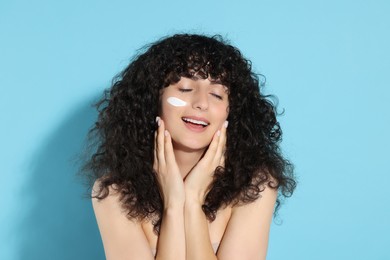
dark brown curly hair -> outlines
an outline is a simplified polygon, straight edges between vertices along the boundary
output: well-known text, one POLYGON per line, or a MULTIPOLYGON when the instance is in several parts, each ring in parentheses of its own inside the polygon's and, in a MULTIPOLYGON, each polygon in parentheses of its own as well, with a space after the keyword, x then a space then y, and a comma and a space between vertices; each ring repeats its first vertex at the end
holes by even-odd
POLYGON ((252 72, 250 61, 244 58, 238 49, 225 42, 220 35, 211 37, 201 35, 177 34, 160 40, 150 45, 140 54, 134 57, 131 63, 114 81, 112 86, 97 104, 99 116, 94 128, 89 132, 96 145, 94 153, 84 168, 89 176, 92 183, 99 179, 99 184, 94 197, 102 200, 108 196, 110 186, 119 192, 121 202, 129 217, 141 220, 152 218, 156 233, 158 232, 162 214, 163 205, 156 176, 153 167, 154 133, 156 129, 155 119, 159 112, 159 94, 161 89, 179 81, 180 77, 209 79, 219 82, 228 88, 229 106, 225 167, 219 167, 215 170, 214 179, 206 198, 202 209, 209 220, 213 221, 218 210, 226 206, 252 202, 258 198, 266 186, 279 190, 276 209, 280 206, 280 198, 291 196, 296 185, 293 174, 292 164, 282 156, 279 145, 281 140, 282 132, 276 118, 276 107, 267 96, 260 92, 260 83, 258 75, 252 72))

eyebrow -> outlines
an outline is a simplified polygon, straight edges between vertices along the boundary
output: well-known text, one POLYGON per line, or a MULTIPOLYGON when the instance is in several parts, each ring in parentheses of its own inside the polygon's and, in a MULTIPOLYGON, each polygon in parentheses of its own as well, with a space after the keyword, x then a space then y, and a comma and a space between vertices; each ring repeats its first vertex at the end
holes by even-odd
POLYGON ((225 92, 228 92, 229 88, 225 85, 224 85, 220 79, 215 79, 217 80, 210 80, 211 85, 220 85, 224 88, 225 92))
POLYGON ((223 85, 221 80, 219 79, 211 79, 210 81, 212 85, 219 84, 219 85, 223 85))

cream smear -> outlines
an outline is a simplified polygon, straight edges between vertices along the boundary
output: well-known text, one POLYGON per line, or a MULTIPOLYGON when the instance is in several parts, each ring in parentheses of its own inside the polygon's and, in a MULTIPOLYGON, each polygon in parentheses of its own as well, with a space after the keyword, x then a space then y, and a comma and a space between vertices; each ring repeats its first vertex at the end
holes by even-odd
POLYGON ((167 102, 172 105, 177 107, 181 107, 186 105, 187 103, 184 101, 178 98, 174 97, 169 97, 168 99, 167 97, 167 102))

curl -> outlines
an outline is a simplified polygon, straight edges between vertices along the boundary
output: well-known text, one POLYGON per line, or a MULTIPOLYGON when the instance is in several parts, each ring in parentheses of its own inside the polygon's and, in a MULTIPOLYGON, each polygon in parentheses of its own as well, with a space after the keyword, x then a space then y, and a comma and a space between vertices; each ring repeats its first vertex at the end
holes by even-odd
POLYGON ((276 209, 280 206, 280 197, 291 196, 296 185, 293 174, 293 165, 283 157, 279 145, 283 134, 276 118, 276 107, 269 98, 261 93, 258 75, 252 73, 251 62, 243 57, 240 51, 223 40, 221 36, 208 37, 201 35, 178 34, 163 39, 151 45, 142 53, 136 56, 128 66, 115 80, 111 88, 96 105, 99 111, 99 116, 95 126, 90 132, 97 144, 97 149, 85 167, 92 180, 99 180, 99 185, 95 197, 101 200, 108 196, 110 187, 114 187, 121 194, 120 200, 129 217, 143 220, 147 218, 152 219, 156 232, 158 232, 162 213, 162 200, 158 188, 158 184, 153 167, 154 132, 156 128, 154 120, 159 113, 159 94, 161 89, 179 81, 181 77, 208 79, 227 86, 229 95, 229 109, 225 167, 218 167, 215 172, 215 178, 207 195, 203 208, 208 220, 214 220, 219 209, 226 206, 252 202, 258 198, 266 186, 280 191, 276 209))

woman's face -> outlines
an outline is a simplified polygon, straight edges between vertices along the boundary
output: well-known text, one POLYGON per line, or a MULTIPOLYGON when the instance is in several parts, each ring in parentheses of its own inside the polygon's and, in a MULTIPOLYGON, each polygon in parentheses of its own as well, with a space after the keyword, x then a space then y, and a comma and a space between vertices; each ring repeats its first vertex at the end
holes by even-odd
POLYGON ((222 126, 228 116, 228 108, 229 104, 228 99, 227 88, 220 84, 213 83, 207 79, 202 79, 194 80, 183 77, 177 83, 169 85, 168 87, 164 88, 161 97, 161 118, 164 120, 166 129, 171 133, 174 148, 188 151, 195 150, 201 150, 207 148, 211 141, 213 136, 222 126))

